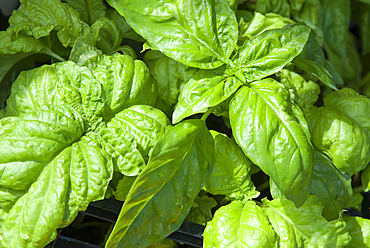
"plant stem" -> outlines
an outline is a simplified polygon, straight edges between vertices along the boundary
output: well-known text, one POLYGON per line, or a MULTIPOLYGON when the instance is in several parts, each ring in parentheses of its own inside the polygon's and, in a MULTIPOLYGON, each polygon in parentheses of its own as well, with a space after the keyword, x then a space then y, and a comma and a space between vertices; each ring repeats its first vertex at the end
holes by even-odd
POLYGON ((214 108, 209 108, 211 109, 208 109, 206 113, 202 115, 204 116, 201 117, 201 120, 206 121, 206 120, 211 113, 212 113, 213 109, 214 108))

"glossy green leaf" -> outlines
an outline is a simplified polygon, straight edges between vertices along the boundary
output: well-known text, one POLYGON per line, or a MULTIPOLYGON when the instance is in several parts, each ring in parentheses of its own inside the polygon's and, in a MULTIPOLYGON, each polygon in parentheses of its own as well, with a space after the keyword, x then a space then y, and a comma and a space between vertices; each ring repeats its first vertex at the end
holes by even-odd
POLYGON ((290 17, 290 6, 288 2, 288 0, 257 0, 256 6, 255 7, 255 11, 257 11, 263 14, 265 14, 271 12, 278 14, 285 17, 290 17))
POLYGON ((122 35, 119 28, 116 23, 116 22, 105 17, 103 17, 95 21, 91 27, 91 32, 95 34, 96 42, 96 47, 101 50, 106 54, 112 54, 120 45, 122 41, 122 35))
POLYGON ((16 203, 7 216, 4 222, 2 233, 2 243, 3 247, 43 247, 57 236, 56 229, 66 226, 71 223, 77 215, 79 211, 85 210, 91 201, 103 199, 108 183, 112 176, 113 170, 109 157, 104 151, 93 145, 80 141, 67 148, 57 155, 45 168, 40 175, 37 181, 32 185, 27 193, 16 203))
POLYGON ((286 197, 294 202, 297 206, 301 206, 307 198, 311 190, 311 186, 313 163, 313 150, 306 132, 306 128, 299 123, 299 119, 304 118, 302 113, 297 111, 293 112, 288 91, 280 84, 271 78, 252 83, 248 86, 243 86, 236 94, 230 103, 230 119, 231 125, 236 142, 240 145, 246 155, 268 175, 269 175, 286 197), (302 115, 302 117, 295 117, 298 114, 302 115))
POLYGON ((166 115, 161 111, 149 106, 143 105, 136 105, 122 111, 116 115, 111 120, 108 124, 110 126, 120 128, 124 132, 132 134, 137 142, 138 146, 137 148, 141 153, 145 160, 148 161, 149 156, 150 156, 155 145, 158 141, 172 125, 166 115))
POLYGON ((30 186, 38 177, 41 172, 51 159, 65 148, 80 138, 84 131, 83 121, 79 115, 65 107, 45 106, 41 111, 30 111, 21 117, 8 117, 1 119, 0 140, 0 182, 1 194, 5 205, 0 205, 1 208, 8 210, 15 202, 30 186), (6 199, 3 194, 9 194, 17 196, 6 199), (19 191, 14 193, 12 190, 19 191))
POLYGON ((314 35, 311 33, 307 43, 301 54, 292 61, 294 65, 307 72, 315 76, 323 83, 327 86, 333 89, 337 89, 336 85, 341 86, 343 85, 343 80, 334 68, 331 62, 325 59, 324 53, 321 47, 317 41, 314 35))
POLYGON ((365 168, 370 161, 370 146, 369 137, 364 129, 352 118, 346 114, 332 107, 322 107, 313 109, 305 116, 309 125, 312 141, 316 148, 321 151, 332 159, 335 166, 343 173, 347 173, 351 176, 356 173, 365 168))
POLYGON ((341 211, 346 207, 352 195, 351 178, 348 174, 343 174, 336 169, 330 160, 330 159, 323 155, 321 152, 315 151, 314 155, 315 155, 311 194, 317 196, 324 208, 322 214, 327 220, 333 220, 338 218, 341 211))
POLYGON ((322 5, 320 0, 300 0, 298 1, 291 1, 292 12, 291 10, 292 19, 299 22, 303 22, 312 29, 312 31, 315 35, 315 37, 321 46, 324 42, 323 26, 322 15, 322 5))
POLYGON ((95 42, 94 35, 92 34, 88 34, 90 35, 77 37, 74 43, 74 45, 70 53, 69 58, 68 60, 72 61, 78 65, 78 66, 82 66, 90 68, 94 68, 99 60, 103 52, 95 47, 95 42))
POLYGON ((248 201, 244 203, 240 201, 234 201, 229 204, 217 210, 212 221, 208 223, 204 232, 204 247, 207 248, 247 248, 251 247, 260 248, 270 248, 277 247, 277 236, 262 209, 252 201, 248 201))
POLYGON ((73 46, 73 43, 76 38, 88 32, 89 28, 86 23, 82 22, 79 17, 79 13, 67 4, 57 0, 44 1, 42 0, 20 0, 21 6, 16 10, 15 10, 9 20, 10 25, 7 31, 11 34, 18 34, 23 30, 27 35, 31 35, 38 39, 49 35, 52 30, 57 31, 57 34, 60 41, 65 47, 69 46, 73 46))
POLYGON ((352 238, 352 242, 346 247, 350 248, 366 248, 370 247, 370 220, 368 219, 352 216, 354 217, 347 216, 342 217, 346 221, 347 225, 347 229, 349 233, 352 238))
POLYGON ((236 59, 237 63, 236 68, 229 68, 231 74, 235 73, 242 74, 246 81, 250 82, 264 78, 277 72, 283 68, 288 63, 301 53, 309 37, 310 29, 304 25, 289 25, 289 26, 279 29, 268 30, 250 40, 245 42, 243 46, 239 50, 236 59))
POLYGON ((239 200, 250 199, 258 196, 260 194, 255 189, 249 173, 251 169, 251 163, 237 144, 225 135, 215 131, 210 131, 215 141, 215 164, 209 179, 208 180, 205 185, 204 190, 214 195, 225 195, 231 198, 239 200))
POLYGON ((320 86, 316 83, 311 80, 307 81, 299 74, 289 70, 285 69, 279 71, 280 81, 288 90, 293 90, 293 95, 292 100, 300 106, 303 111, 307 111, 318 99, 320 92, 320 86))
POLYGON ((147 47, 155 50, 159 50, 168 56, 180 62, 193 67, 202 68, 216 68, 228 61, 231 54, 237 41, 238 32, 236 19, 234 14, 227 2, 222 0, 192 1, 185 1, 163 0, 155 3, 151 0, 147 0, 138 2, 133 0, 109 0, 108 3, 124 16, 131 27, 147 41, 147 47))
POLYGON ((212 209, 213 208, 217 206, 217 201, 213 198, 206 195, 204 195, 200 197, 198 196, 196 197, 188 215, 187 214, 186 220, 201 225, 206 225, 208 221, 211 221, 212 217, 213 216, 211 211, 212 209))
POLYGON ((228 98, 234 93, 235 93, 242 84, 241 82, 234 77, 226 78, 222 76, 218 76, 211 78, 207 78, 196 80, 191 79, 184 87, 179 95, 179 99, 172 117, 173 123, 177 123, 183 119, 197 113, 205 113, 209 108, 214 107, 220 104, 228 98))
POLYGON ((105 107, 103 111, 104 117, 107 121, 115 114, 127 107, 137 104, 143 104, 152 105, 155 103, 157 96, 157 89, 156 84, 149 72, 148 68, 143 61, 135 60, 131 57, 127 55, 120 55, 118 52, 110 56, 103 55, 100 59, 97 65, 93 70, 94 77, 101 83, 104 91, 103 96, 105 100, 105 107))
POLYGON ((253 18, 250 22, 244 22, 243 18, 240 19, 239 24, 239 31, 238 44, 242 44, 246 41, 251 39, 267 30, 282 28, 287 24, 291 24, 295 23, 291 20, 274 13, 268 13, 264 15, 258 12, 255 12, 253 18))
POLYGON ((277 199, 270 201, 263 199, 263 209, 278 236, 279 243, 279 247, 305 247, 309 248, 322 247, 344 247, 350 243, 351 239, 346 228, 346 223, 341 219, 339 219, 328 222, 321 214, 323 208, 319 200, 314 196, 309 196, 306 202, 299 208, 298 208, 290 201, 286 199, 277 199))
POLYGON ((78 12, 81 19, 81 20, 90 25, 91 25, 97 20, 105 15, 105 10, 106 8, 104 2, 101 0, 64 0, 67 4, 78 12))
POLYGON ((148 164, 136 180, 129 193, 120 213, 114 229, 107 243, 106 247, 146 247, 161 240, 174 231, 179 227, 189 212, 194 200, 202 187, 210 175, 213 165, 214 147, 213 140, 203 121, 199 120, 187 120, 169 129, 156 145, 148 164))
MULTIPOLYGON (((321 0, 322 6, 323 29, 324 37, 324 43, 325 47, 337 54, 341 59, 345 58, 346 54, 346 45, 348 37, 349 31, 349 27, 351 15, 350 5, 352 1, 346 0, 340 0, 336 1, 326 0, 321 0)), ((333 63, 333 61, 329 58, 333 63)))

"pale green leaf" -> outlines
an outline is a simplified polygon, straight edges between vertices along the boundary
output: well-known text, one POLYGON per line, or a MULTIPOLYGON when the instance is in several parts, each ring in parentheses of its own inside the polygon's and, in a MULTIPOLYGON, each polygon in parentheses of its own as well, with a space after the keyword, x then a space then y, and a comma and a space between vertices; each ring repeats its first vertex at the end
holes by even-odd
POLYGON ((98 19, 102 17, 104 17, 106 8, 104 2, 101 0, 65 0, 65 2, 79 13, 81 20, 90 25, 91 25, 98 19))
POLYGON ((366 248, 370 247, 370 220, 368 219, 352 216, 354 217, 347 216, 342 217, 346 221, 347 225, 347 229, 349 233, 352 238, 352 242, 346 247, 350 248, 366 248))

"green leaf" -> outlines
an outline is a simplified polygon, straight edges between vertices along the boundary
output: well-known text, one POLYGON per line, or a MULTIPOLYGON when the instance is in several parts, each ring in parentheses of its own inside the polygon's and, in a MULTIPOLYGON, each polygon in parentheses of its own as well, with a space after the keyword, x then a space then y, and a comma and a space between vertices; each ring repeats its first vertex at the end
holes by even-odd
POLYGON ((212 211, 211 213, 212 208, 213 208, 217 206, 217 201, 213 198, 206 195, 204 195, 201 197, 197 196, 194 201, 193 205, 190 210, 189 214, 187 215, 186 220, 201 225, 206 225, 208 221, 211 221, 212 217, 212 211))
POLYGON ((203 121, 199 120, 189 120, 180 123, 168 130, 155 146, 151 157, 148 164, 136 180, 129 193, 121 211, 113 231, 107 243, 106 247, 146 247, 161 240, 174 231, 179 227, 189 212, 194 200, 210 175, 213 166, 214 146, 212 138, 203 121))
POLYGON ((343 174, 336 169, 330 160, 320 152, 316 151, 314 153, 315 157, 313 174, 311 194, 317 196, 324 208, 322 214, 327 220, 333 220, 338 218, 342 210, 346 207, 352 195, 351 178, 348 174, 343 174))
POLYGON ((270 78, 252 83, 248 86, 243 86, 236 94, 230 103, 230 119, 231 125, 236 142, 240 145, 246 155, 268 175, 269 175, 286 197, 294 202, 297 206, 301 206, 307 198, 311 190, 311 186, 313 163, 313 150, 306 132, 306 127, 302 126, 299 122, 300 117, 296 117, 297 113, 303 116, 299 109, 293 112, 289 94, 282 85, 270 78))
POLYGON ((152 245, 147 248, 177 248, 178 246, 176 242, 169 239, 163 239, 163 240, 152 245))
POLYGON ((118 53, 109 56, 103 55, 96 66, 93 70, 94 77, 102 84, 103 90, 103 97, 105 100, 105 106, 103 112, 104 117, 107 121, 115 114, 127 107, 137 104, 143 104, 152 105, 155 103, 157 96, 157 89, 156 84, 149 72, 148 68, 142 60, 135 60, 131 57, 127 55, 121 55, 118 53))
POLYGON ((183 119, 197 113, 205 113, 209 108, 214 107, 220 104, 228 98, 234 93, 235 93, 242 84, 241 82, 234 77, 225 78, 224 76, 216 76, 211 78, 206 78, 198 80, 191 79, 184 87, 179 95, 179 99, 174 111, 173 116, 173 123, 178 123, 183 119))
POLYGON ((328 222, 321 214, 323 208, 319 200, 314 196, 309 196, 307 200, 300 208, 296 208, 292 201, 285 199, 277 199, 270 201, 263 199, 262 201, 264 205, 262 207, 270 222, 278 236, 279 243, 280 247, 305 247, 309 248, 322 247, 344 247, 350 243, 351 239, 346 228, 346 223, 341 218, 339 219, 328 222))
POLYGON ((102 51, 96 48, 94 39, 93 34, 88 34, 90 35, 77 37, 74 43, 74 45, 70 53, 69 58, 68 60, 72 61, 77 64, 77 65, 82 67, 82 66, 90 68, 90 69, 95 67, 98 61, 102 54, 102 51))
POLYGON ((91 27, 91 32, 95 34, 96 43, 96 47, 101 50, 106 54, 112 54, 120 45, 122 41, 122 35, 115 21, 109 19, 105 17, 103 17, 95 21, 91 27))
POLYGON ((254 186, 249 173, 251 169, 252 164, 237 144, 225 135, 212 130, 211 133, 215 142, 215 164, 209 179, 204 186, 204 190, 214 195, 225 195, 233 199, 242 200, 246 199, 249 200, 259 195, 254 186))
POLYGON ((356 2, 351 4, 352 13, 356 13, 357 14, 352 14, 352 17, 357 25, 360 29, 361 33, 362 49, 362 55, 366 55, 370 53, 370 1, 368 0, 362 0, 364 3, 358 3, 362 1, 358 1, 356 2))
POLYGON ((360 171, 363 170, 370 161, 370 144, 369 137, 366 130, 361 127, 358 122, 346 114, 330 106, 313 109, 307 113, 306 118, 309 125, 312 141, 316 148, 321 151, 332 159, 335 166, 343 173, 347 173, 351 176, 360 171))
MULTIPOLYGON (((340 0, 336 1, 326 0, 321 0, 322 6, 323 29, 324 37, 324 44, 326 48, 335 53, 342 59, 346 57, 346 45, 348 37, 349 31, 349 27, 351 15, 351 10, 350 6, 352 1, 346 0, 340 0)), ((333 63, 335 62, 329 58, 333 63)))
POLYGON ((258 80, 273 74, 279 71, 288 63, 293 60, 296 56, 300 54, 308 39, 310 30, 306 25, 289 25, 284 28, 278 29, 268 30, 250 40, 245 42, 243 46, 239 49, 237 57, 235 58, 237 62, 236 68, 229 68, 231 74, 237 73, 237 75, 243 74, 247 82, 258 80))
POLYGON ((130 26, 147 41, 146 46, 154 50, 159 50, 171 58, 187 65, 199 68, 215 68, 220 66, 224 63, 230 63, 229 57, 233 51, 237 41, 238 33, 237 22, 234 13, 230 8, 227 2, 222 0, 205 0, 186 1, 162 0, 154 3, 152 0, 146 0, 138 2, 133 0, 111 0, 107 2, 124 16, 130 26))
POLYGON ((361 174, 361 181, 364 188, 364 191, 367 192, 370 190, 370 166, 367 166, 361 174))
POLYGON ((105 16, 105 10, 106 8, 102 0, 64 0, 67 4, 78 12, 81 19, 83 21, 89 25, 91 25, 97 20, 100 18, 105 16))
POLYGON ((277 239, 276 234, 263 211, 254 201, 248 201, 243 204, 241 201, 234 201, 229 204, 217 210, 212 221, 208 223, 204 232, 204 248, 219 248, 223 247, 236 248, 247 248, 251 247, 256 248, 270 248, 277 247, 276 245, 277 239))
POLYGON ((10 26, 7 30, 10 34, 14 34, 18 35, 23 30, 27 35, 31 35, 37 39, 41 37, 49 36, 52 30, 57 31, 57 36, 64 47, 70 46, 72 47, 75 39, 79 36, 81 36, 89 31, 88 25, 80 20, 79 13, 65 3, 58 0, 42 1, 44 0, 20 0, 21 5, 17 10, 13 11, 12 15, 9 19, 10 26))
POLYGON ((108 124, 108 126, 121 129, 124 133, 128 133, 132 135, 135 139, 137 143, 138 147, 137 148, 141 153, 146 162, 150 156, 155 145, 158 141, 165 133, 171 126, 171 124, 169 120, 165 114, 159 110, 149 106, 143 105, 136 105, 122 111, 116 115, 111 120, 108 124))
POLYGON ((118 183, 116 189, 117 190, 113 192, 114 197, 118 200, 121 201, 125 201, 127 198, 127 196, 133 184, 137 177, 135 176, 124 176, 118 183))
POLYGON ((0 186, 1 190, 0 197, 5 199, 5 206, 1 200, 0 207, 7 210, 12 206, 19 197, 25 193, 33 182, 36 180, 43 169, 58 153, 81 137, 84 131, 83 121, 80 116, 67 108, 53 106, 45 107, 41 110, 37 111, 30 111, 21 117, 6 117, 1 119, 0 140, 0 186), (3 195, 11 194, 15 196, 9 198, 3 195))
POLYGON ((365 218, 357 217, 344 216, 343 219, 346 221, 347 225, 347 229, 349 233, 352 238, 352 242, 346 247, 351 248, 366 248, 370 247, 370 220, 365 218))
POLYGON ((291 24, 295 23, 291 20, 274 13, 267 13, 264 15, 258 12, 255 12, 253 18, 250 22, 245 23, 243 18, 240 19, 239 24, 239 31, 238 44, 242 44, 246 41, 251 39, 267 30, 282 28, 287 24, 291 24))
POLYGON ((292 61, 294 65, 307 72, 315 76, 323 83, 327 86, 333 89, 337 89, 335 85, 342 86, 343 84, 343 80, 334 67, 331 62, 325 59, 324 53, 321 47, 316 39, 312 33, 311 33, 307 43, 301 54, 292 61))
POLYGON ((112 176, 113 170, 112 165, 106 152, 93 145, 80 141, 67 148, 57 155, 44 169, 37 180, 23 197, 18 200, 5 219, 2 232, 2 245, 5 247, 43 247, 57 236, 56 229, 64 227, 70 224, 77 215, 79 211, 84 211, 90 202, 103 199, 105 191, 112 176))
POLYGON ((317 100, 320 93, 320 86, 316 83, 311 80, 307 81, 299 74, 292 71, 286 69, 282 69, 279 73, 280 78, 280 82, 290 91, 291 90, 293 91, 293 95, 292 100, 299 105, 299 106, 303 111, 307 111, 311 107, 312 107, 317 100))
POLYGON ((288 18, 290 17, 290 6, 287 0, 257 0, 256 6, 255 7, 255 11, 265 14, 271 12, 275 13, 288 18))

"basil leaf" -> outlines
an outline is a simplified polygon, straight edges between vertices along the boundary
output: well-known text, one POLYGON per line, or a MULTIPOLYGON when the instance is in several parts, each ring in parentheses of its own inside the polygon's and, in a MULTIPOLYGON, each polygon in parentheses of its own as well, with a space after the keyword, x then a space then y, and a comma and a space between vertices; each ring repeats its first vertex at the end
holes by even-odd
POLYGON ((323 205, 323 210, 322 214, 327 220, 331 220, 338 219, 341 210, 343 210, 347 205, 352 195, 351 178, 348 174, 343 174, 336 169, 330 160, 320 152, 316 151, 314 152, 315 160, 313 174, 311 194, 317 196, 320 201, 323 205))
POLYGON ((38 177, 45 166, 62 150, 80 138, 85 130, 81 117, 72 111, 65 107, 45 106, 41 111, 30 111, 21 117, 6 117, 1 119, 0 140, 0 169, 1 173, 0 178, 0 187, 1 189, 0 198, 5 198, 0 203, 1 208, 8 211, 19 197, 25 193, 25 192, 38 177), (13 194, 11 199, 4 195, 13 194))
POLYGON ((106 8, 102 0, 64 0, 67 4, 78 12, 81 19, 81 20, 89 25, 91 25, 97 20, 105 15, 105 10, 106 8))
POLYGON ((174 231, 179 227, 189 212, 194 200, 202 187, 210 175, 213 165, 214 146, 212 138, 203 121, 199 120, 188 120, 177 125, 168 130, 155 146, 151 157, 148 164, 136 180, 131 189, 124 204, 112 233, 106 245, 107 248, 112 247, 146 247, 161 240, 174 231))
POLYGON ((257 0, 256 6, 255 7, 255 11, 265 14, 271 12, 276 13, 282 16, 290 18, 290 6, 287 0, 257 0))
POLYGON ((230 74, 243 75, 248 83, 257 80, 259 80, 273 74, 279 71, 288 63, 293 60, 296 56, 300 54, 308 39, 310 30, 306 25, 289 25, 281 29, 268 30, 250 40, 245 42, 243 46, 239 49, 237 57, 235 59, 237 62, 236 68, 228 68, 230 74))
POLYGON ((118 53, 109 56, 103 55, 96 66, 93 70, 94 77, 102 84, 103 90, 103 97, 105 100, 105 107, 103 111, 104 118, 108 120, 120 111, 130 106, 137 104, 143 104, 152 105, 155 103, 157 96, 157 89, 156 84, 149 72, 148 68, 143 61, 135 60, 131 57, 127 55, 121 55, 118 53))
POLYGON ((313 109, 305 116, 309 125, 312 141, 316 148, 321 151, 332 159, 335 166, 343 173, 347 173, 351 176, 365 168, 370 161, 370 144, 369 137, 366 130, 361 127, 358 122, 346 114, 332 107, 321 107, 317 109, 313 109))
POLYGON ((249 173, 252 167, 251 163, 237 144, 225 135, 212 130, 211 133, 215 142, 215 163, 211 174, 204 187, 204 190, 214 195, 225 195, 233 199, 242 200, 249 200, 253 198, 258 197, 259 193, 255 189, 249 173))
POLYGON ((206 225, 208 221, 212 221, 212 211, 211 213, 212 208, 216 207, 217 205, 217 201, 213 198, 206 195, 204 195, 200 197, 198 196, 196 197, 188 215, 187 214, 186 220, 201 225, 206 225))
MULTIPOLYGON (((329 1, 331 0, 321 0, 322 6, 323 29, 325 44, 324 42, 325 47, 337 54, 340 58, 344 58, 346 55, 346 45, 348 37, 349 32, 349 28, 351 13, 351 9, 350 7, 351 1, 347 0, 329 1)), ((334 59, 333 61, 330 57, 329 59, 334 63, 334 59)))
POLYGON ((79 211, 85 210, 90 202, 103 199, 105 191, 112 176, 113 170, 112 165, 106 152, 93 145, 80 141, 67 148, 57 155, 44 169, 37 180, 23 197, 18 200, 5 219, 2 232, 2 244, 7 247, 28 247, 35 244, 42 247, 55 238, 57 234, 56 229, 64 227, 70 224, 77 215, 79 211))
POLYGON ((327 86, 333 89, 337 89, 336 85, 341 86, 343 85, 343 80, 334 68, 331 62, 325 59, 324 53, 321 47, 313 34, 311 34, 306 45, 301 54, 292 61, 294 65, 305 71, 314 75, 323 83, 327 86))
POLYGON ((364 188, 364 191, 367 192, 370 190, 370 166, 367 166, 363 171, 361 174, 361 181, 364 188))
POLYGON ((179 95, 179 99, 174 111, 173 116, 173 123, 178 123, 183 119, 197 113, 204 113, 210 108, 220 104, 237 91, 237 89, 243 84, 234 77, 226 78, 222 76, 217 76, 212 78, 207 78, 196 80, 191 79, 184 87, 179 95))
POLYGON ((245 248, 249 247, 264 248, 276 247, 277 243, 277 236, 262 209, 252 201, 248 201, 244 203, 240 201, 234 201, 227 205, 222 207, 217 210, 212 221, 208 222, 204 234, 204 248, 217 248, 226 247, 245 248))
POLYGON ((159 2, 155 2, 148 0, 138 2, 133 0, 121 0, 115 1, 111 0, 107 2, 124 16, 130 26, 147 41, 147 47, 155 50, 159 50, 171 58, 192 67, 203 68, 215 68, 221 66, 224 62, 229 63, 229 58, 235 47, 237 40, 238 32, 236 19, 234 14, 227 2, 222 0, 188 1, 163 0, 159 2))
POLYGON ((313 162, 313 150, 304 128, 298 121, 299 118, 295 117, 296 113, 292 109, 289 94, 282 85, 270 78, 252 83, 248 86, 243 86, 236 94, 230 103, 230 120, 233 133, 236 141, 241 147, 246 155, 268 175, 269 175, 286 197, 298 206, 302 205, 309 195, 311 186, 313 162))
POLYGON ((346 247, 353 248, 361 248, 370 247, 370 239, 368 233, 369 235, 370 229, 370 220, 364 218, 352 216, 345 216, 342 218, 346 221, 347 225, 347 229, 352 239, 351 243, 346 247))
POLYGON ((264 15, 258 12, 255 12, 253 18, 250 22, 245 23, 243 18, 240 19, 239 24, 239 31, 238 44, 242 44, 246 41, 251 39, 267 30, 282 28, 286 25, 295 23, 291 19, 285 18, 277 14, 273 13, 268 13, 264 15))
POLYGON ((276 199, 272 201, 265 199, 261 200, 264 205, 262 207, 275 232, 277 233, 280 247, 344 247, 350 243, 351 239, 346 228, 346 223, 341 218, 328 222, 321 214, 323 208, 319 200, 314 196, 309 196, 306 202, 299 208, 298 208, 290 201, 286 199, 276 199))
POLYGON ((106 54, 111 54, 119 48, 122 41, 122 35, 116 23, 116 22, 105 17, 102 17, 95 21, 91 27, 91 32, 95 34, 96 43, 96 47, 101 50, 106 54))
POLYGON ((41 0, 20 0, 21 5, 17 10, 13 11, 12 15, 9 19, 10 27, 6 30, 11 34, 19 34, 20 31, 24 31, 27 35, 31 35, 38 39, 42 37, 48 36, 51 32, 53 30, 57 31, 58 38, 64 47, 70 46, 72 47, 75 39, 79 36, 81 36, 89 31, 88 25, 80 20, 78 12, 65 3, 57 0, 51 0, 46 2, 41 0))

